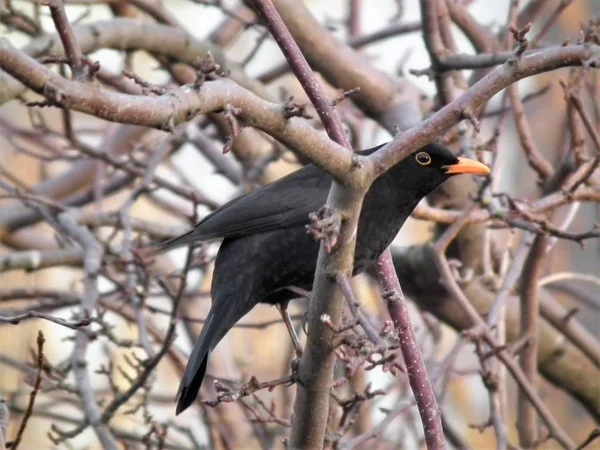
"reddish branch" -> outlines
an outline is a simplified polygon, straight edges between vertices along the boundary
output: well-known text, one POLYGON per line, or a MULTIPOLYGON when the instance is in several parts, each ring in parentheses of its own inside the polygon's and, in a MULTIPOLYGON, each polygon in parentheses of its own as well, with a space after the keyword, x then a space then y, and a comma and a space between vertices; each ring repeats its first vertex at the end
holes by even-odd
POLYGON ((409 382, 416 401, 423 425, 425 439, 428 449, 446 449, 442 425, 441 410, 437 403, 434 391, 430 381, 410 318, 402 290, 396 274, 389 250, 387 250, 378 261, 379 271, 379 279, 382 285, 388 310, 399 336, 400 344, 408 375, 409 382))
POLYGON ((269 0, 253 0, 248 2, 259 11, 271 33, 280 47, 290 66, 316 110, 330 138, 350 151, 352 147, 344 130, 339 116, 331 101, 319 84, 305 58, 292 37, 278 12, 269 0))
POLYGON ((73 73, 73 79, 83 82, 87 79, 89 75, 94 73, 99 69, 99 65, 93 65, 89 63, 87 59, 83 54, 76 40, 66 15, 65 9, 62 0, 43 0, 41 3, 49 7, 51 16, 61 40, 64 48, 68 63, 73 73))
POLYGON ((563 67, 576 65, 593 64, 594 58, 600 55, 600 47, 592 45, 557 47, 537 51, 533 54, 524 54, 518 61, 510 60, 500 67, 495 69, 479 81, 458 98, 436 112, 416 126, 396 137, 391 143, 369 157, 375 166, 378 173, 382 173, 416 150, 431 142, 466 116, 464 112, 471 113, 480 109, 492 96, 520 79, 563 67))

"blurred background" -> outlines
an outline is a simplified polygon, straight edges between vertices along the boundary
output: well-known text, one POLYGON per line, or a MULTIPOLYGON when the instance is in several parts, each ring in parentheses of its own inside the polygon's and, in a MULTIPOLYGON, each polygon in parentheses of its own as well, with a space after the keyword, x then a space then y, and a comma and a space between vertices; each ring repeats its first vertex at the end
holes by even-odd
MULTIPOLYGON (((185 231, 204 215, 227 200, 297 169, 301 164, 285 146, 259 132, 245 129, 235 140, 231 153, 220 152, 229 138, 216 114, 198 117, 170 133, 105 121, 61 108, 36 108, 25 102, 42 99, 28 90, 1 97, 0 119, 0 317, 13 317, 35 310, 69 322, 76 320, 86 279, 79 247, 56 231, 57 205, 65 205, 77 195, 90 199, 78 202, 79 224, 90 230, 106 250, 98 282, 99 300, 88 334, 86 370, 101 409, 123 395, 144 371, 144 360, 159 353, 169 326, 172 301, 156 281, 175 286, 186 259, 187 248, 168 253, 142 269, 138 266, 136 249, 185 231), (140 177, 117 183, 125 172, 115 169, 114 160, 144 170, 153 154, 161 157, 154 173, 165 182, 144 192, 140 177), (197 202, 166 186, 176 185, 197 193, 197 202)), ((237 83, 259 83, 269 101, 284 103, 291 94, 298 101, 308 101, 273 39, 255 21, 256 17, 236 1, 79 1, 65 1, 68 19, 77 30, 102 22, 100 32, 118 35, 113 44, 95 45, 85 31, 75 32, 89 58, 101 64, 97 85, 101 88, 151 96, 180 84, 191 61, 168 40, 163 54, 127 42, 129 31, 118 20, 155 24, 165 18, 199 48, 209 49, 237 83), (150 93, 121 72, 128 69, 151 86, 150 93)), ((288 435, 295 388, 282 386, 215 407, 200 405, 175 418, 174 401, 181 372, 210 305, 211 262, 219 246, 217 241, 197 251, 187 275, 188 284, 179 308, 175 339, 137 392, 119 406, 108 424, 122 448, 284 448, 283 439, 288 435)), ((20 446, 27 449, 102 449, 92 426, 66 439, 70 430, 78 430, 84 419, 71 365, 75 330, 47 320, 29 318, 0 325, 0 391, 11 413, 5 440, 17 435, 37 372, 38 330, 45 336, 42 384, 20 446)), ((419 0, 309 1, 302 2, 319 23, 342 42, 352 42, 392 27, 405 27, 354 47, 368 65, 392 78, 406 80, 418 93, 425 116, 440 106, 434 79, 412 73, 432 65, 421 33, 419 0)), ((428 366, 433 369, 461 344, 436 388, 453 448, 497 448, 494 428, 481 426, 489 419, 490 401, 475 348, 436 312, 418 301, 419 289, 408 288, 412 317, 428 366)), ((259 305, 223 340, 213 354, 209 374, 235 389, 254 376, 262 382, 288 375, 294 353, 276 308, 259 305)), ((576 319, 587 336, 600 340, 600 246, 597 238, 583 244, 559 238, 548 253, 540 282, 547 284, 546 294, 576 319)), ((487 106, 479 133, 467 132, 469 149, 488 150, 477 154, 496 169, 490 192, 507 194, 527 206, 558 189, 542 192, 521 146, 512 111, 501 92, 487 106)), ((538 150, 556 169, 573 148, 565 91, 558 81, 574 77, 568 68, 523 80, 518 85, 525 115, 538 150)), ((341 399, 380 388, 388 393, 364 402, 332 447, 341 448, 379 424, 411 395, 404 372, 394 375, 378 367, 366 371, 364 364, 338 393, 341 399)), ((600 12, 597 0, 516 2, 520 13, 538 4, 529 36, 544 35, 536 44, 541 48, 577 42, 600 12)), ((54 55, 60 44, 43 47, 44 39, 56 31, 47 7, 32 1, 4 0, 0 13, 0 34, 41 61, 54 55)), ((542 376, 539 392, 547 407, 575 442, 583 442, 596 425, 592 403, 549 381, 542 376)), ((414 406, 394 418, 380 434, 353 448, 424 448, 420 419, 414 406)), ((348 100, 338 107, 356 150, 389 141, 392 134, 348 100)), ((465 10, 490 36, 504 36, 512 1, 448 1, 465 10)), ((599 202, 572 202, 555 210, 554 220, 573 233, 586 231, 598 223, 599 202)), ((363 310, 378 329, 384 327, 387 315, 376 281, 366 274, 352 281, 363 310)), ((422 217, 409 220, 396 240, 397 255, 439 236, 441 226, 422 217)), ((490 231, 501 244, 498 253, 509 262, 523 237, 521 230, 493 227, 490 231)), ((506 433, 516 449, 516 386, 505 374, 506 433)), ((598 130, 598 75, 585 73, 583 98, 598 130)), ((452 33, 460 55, 480 53, 452 16, 452 33)), ((303 342, 302 318, 308 304, 302 298, 289 308, 303 342)), ((211 379, 200 393, 204 400, 218 398, 211 379)), ((451 133, 445 137, 455 151, 465 151, 464 142, 451 133)), ((507 270, 498 270, 492 292, 497 291, 507 270)), ((321 76, 332 98, 342 92, 321 76)), ((591 156, 596 151, 587 136, 581 147, 591 156)), ((462 70, 463 79, 473 81, 478 71, 462 70)), ((565 339, 556 326, 547 339, 565 339)), ((442 209, 446 203, 433 197, 428 204, 442 209)), ((542 443, 539 448, 560 448, 554 440, 542 443)), ((600 378, 598 366, 592 365, 591 375, 600 378)), ((161 38, 149 31, 148 41, 161 38)), ((594 441, 586 448, 600 448, 594 441)))

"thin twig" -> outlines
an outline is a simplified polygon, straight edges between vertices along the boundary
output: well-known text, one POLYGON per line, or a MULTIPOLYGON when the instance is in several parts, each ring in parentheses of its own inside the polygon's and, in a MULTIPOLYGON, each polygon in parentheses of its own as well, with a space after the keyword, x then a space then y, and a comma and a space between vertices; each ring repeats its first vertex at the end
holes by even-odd
POLYGON ((347 277, 343 275, 339 275, 336 280, 345 298, 352 313, 365 332, 365 333, 369 338, 379 349, 386 349, 386 343, 374 327, 364 315, 360 309, 360 305, 356 299, 352 290, 352 288, 347 277))
POLYGON ((29 419, 33 413, 34 404, 41 385, 44 357, 43 351, 45 340, 44 335, 40 329, 37 338, 37 366, 38 368, 33 386, 33 390, 30 394, 29 402, 18 430, 15 438, 12 443, 11 448, 12 450, 16 450, 20 444, 29 419))

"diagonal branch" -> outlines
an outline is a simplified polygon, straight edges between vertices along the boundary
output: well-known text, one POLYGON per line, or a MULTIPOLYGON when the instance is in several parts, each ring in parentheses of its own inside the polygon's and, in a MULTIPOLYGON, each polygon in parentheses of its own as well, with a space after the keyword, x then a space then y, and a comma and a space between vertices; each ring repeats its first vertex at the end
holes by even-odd
POLYGON ((586 44, 545 49, 529 54, 525 53, 517 60, 513 57, 484 77, 459 97, 417 125, 398 136, 382 149, 369 156, 380 175, 413 152, 433 141, 452 126, 456 124, 483 106, 497 93, 519 80, 538 74, 569 66, 594 65, 594 58, 600 57, 600 46, 586 44))
POLYGON ((423 426, 425 439, 428 449, 446 449, 442 423, 441 410, 437 403, 434 392, 410 318, 402 290, 395 271, 389 248, 380 258, 378 262, 378 273, 380 282, 384 291, 384 296, 387 301, 387 307, 399 337, 400 345, 407 370, 409 383, 414 394, 423 426))

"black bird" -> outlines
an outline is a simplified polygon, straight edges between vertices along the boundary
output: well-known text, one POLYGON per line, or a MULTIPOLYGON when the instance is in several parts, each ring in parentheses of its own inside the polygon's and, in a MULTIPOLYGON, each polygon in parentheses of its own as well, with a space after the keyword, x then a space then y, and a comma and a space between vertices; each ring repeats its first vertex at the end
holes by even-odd
MULTIPOLYGON (((203 219, 188 233, 160 244, 157 252, 196 242, 222 238, 222 242, 215 261, 215 271, 211 286, 212 305, 205 324, 192 352, 179 388, 176 414, 181 413, 195 401, 205 374, 210 353, 230 329, 259 302, 282 305, 295 296, 287 287, 294 286, 308 290, 312 288, 319 244, 307 230, 310 213, 319 210, 326 202, 332 179, 330 175, 315 165, 309 165, 289 175, 229 202, 203 219)), ((414 153, 377 179, 365 196, 358 225, 353 274, 357 275, 373 264, 390 244, 419 201, 450 177, 457 174, 488 175, 490 171, 488 167, 476 161, 457 157, 448 149, 438 144, 431 144, 414 153)), ((360 153, 364 155, 375 152, 377 147, 360 153)))

